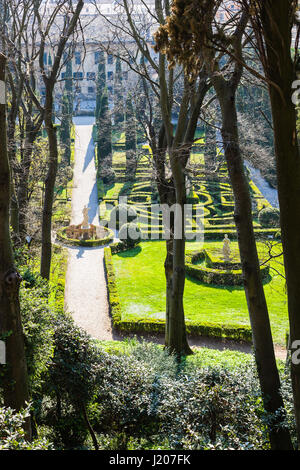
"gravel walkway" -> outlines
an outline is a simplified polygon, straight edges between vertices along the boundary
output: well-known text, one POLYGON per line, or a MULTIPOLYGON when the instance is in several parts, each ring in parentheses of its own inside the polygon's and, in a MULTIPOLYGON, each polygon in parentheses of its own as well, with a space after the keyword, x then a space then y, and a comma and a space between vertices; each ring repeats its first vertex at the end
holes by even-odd
MULTIPOLYGON (((65 303, 66 310, 72 313, 75 322, 94 338, 105 340, 113 339, 107 296, 107 290, 104 269, 104 252, 103 247, 88 248, 82 247, 68 247, 69 254, 66 278, 65 303)), ((72 224, 79 224, 83 219, 82 210, 86 204, 89 208, 89 222, 98 225, 98 203, 94 154, 94 146, 92 140, 92 120, 84 118, 75 118, 75 149, 74 182, 72 197, 72 224)))

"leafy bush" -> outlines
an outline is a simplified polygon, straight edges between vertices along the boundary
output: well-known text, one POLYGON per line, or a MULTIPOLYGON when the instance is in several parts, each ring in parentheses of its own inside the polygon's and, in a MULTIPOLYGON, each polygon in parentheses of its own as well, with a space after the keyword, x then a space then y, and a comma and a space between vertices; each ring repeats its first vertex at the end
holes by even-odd
POLYGON ((43 392, 45 396, 38 415, 40 421, 53 429, 53 440, 56 445, 71 448, 81 446, 86 439, 88 432, 86 408, 94 393, 96 385, 99 381, 99 371, 102 354, 94 345, 89 336, 80 328, 75 325, 71 316, 67 314, 60 314, 53 320, 54 334, 54 353, 45 376, 43 392))
POLYGON ((130 222, 131 222, 136 219, 137 215, 137 213, 134 207, 126 204, 119 204, 113 208, 110 214, 110 222, 116 224, 116 228, 118 228, 125 223, 130 222))
POLYGON ((42 381, 42 375, 47 369, 49 360, 53 353, 54 346, 53 337, 54 333, 53 324, 53 319, 55 313, 48 303, 49 289, 48 283, 39 277, 36 277, 35 286, 30 288, 26 288, 22 287, 20 291, 20 300, 23 329, 25 336, 26 357, 29 376, 29 380, 31 391, 34 392, 40 389, 42 381))
POLYGON ((259 223, 260 223, 262 227, 279 227, 280 223, 280 212, 278 209, 271 207, 267 207, 263 209, 262 209, 259 214, 259 223))
POLYGON ((31 442, 27 442, 23 427, 25 421, 30 415, 30 409, 28 408, 21 412, 16 412, 10 408, 0 407, 0 450, 53 450, 52 444, 44 438, 42 439, 36 439, 31 442))
POLYGON ((153 445, 164 442, 167 449, 234 449, 245 450, 269 448, 266 426, 267 417, 264 412, 255 368, 248 365, 232 370, 211 367, 199 369, 195 367, 185 368, 184 362, 178 365, 174 357, 156 346, 143 343, 136 346, 127 354, 119 356, 103 356, 102 371, 103 375, 97 393, 96 400, 99 410, 98 430, 111 438, 116 438, 115 445, 127 449, 131 438, 145 439, 153 445))
POLYGON ((119 234, 119 239, 126 242, 127 247, 133 247, 138 243, 141 241, 142 237, 141 231, 137 224, 131 222, 131 223, 124 224, 120 229, 119 234))

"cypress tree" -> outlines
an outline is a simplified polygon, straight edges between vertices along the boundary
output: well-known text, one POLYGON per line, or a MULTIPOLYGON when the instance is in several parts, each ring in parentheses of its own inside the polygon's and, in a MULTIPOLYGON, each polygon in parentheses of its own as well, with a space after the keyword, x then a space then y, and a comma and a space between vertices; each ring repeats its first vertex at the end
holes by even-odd
POLYGON ((68 112, 71 117, 73 113, 73 76, 72 61, 70 60, 66 63, 65 82, 65 90, 68 98, 69 108, 68 112))
POLYGON ((98 67, 97 77, 96 90, 96 103, 95 116, 97 120, 99 115, 101 104, 101 100, 103 92, 106 86, 106 69, 104 52, 100 50, 100 57, 98 67))
POLYGON ((111 134, 112 130, 111 117, 109 109, 108 100, 108 92, 106 86, 101 99, 101 104, 98 118, 97 122, 98 134, 97 148, 98 162, 98 171, 101 172, 105 169, 111 169, 112 165, 112 149, 111 134))
POLYGON ((114 86, 114 124, 117 126, 122 123, 124 122, 124 107, 123 100, 122 77, 122 69, 121 62, 120 58, 117 58, 116 63, 115 75, 114 86))
POLYGON ((65 89, 62 100, 61 118, 60 137, 60 143, 64 149, 63 161, 68 165, 70 164, 71 150, 70 151, 71 137, 71 121, 70 108, 69 95, 65 89))
POLYGON ((125 137, 126 159, 126 174, 134 176, 136 168, 136 152, 137 146, 136 123, 136 118, 135 113, 132 102, 132 94, 128 93, 126 101, 126 116, 125 137))

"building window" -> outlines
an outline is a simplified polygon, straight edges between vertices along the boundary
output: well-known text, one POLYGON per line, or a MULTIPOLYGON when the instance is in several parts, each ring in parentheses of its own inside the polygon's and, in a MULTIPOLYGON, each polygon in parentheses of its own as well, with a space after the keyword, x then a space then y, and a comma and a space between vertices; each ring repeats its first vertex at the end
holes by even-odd
POLYGON ((63 71, 61 74, 61 79, 64 80, 66 75, 65 71, 64 73, 63 71))
POLYGON ((122 75, 124 80, 128 80, 128 71, 123 71, 123 74, 122 75))
POLYGON ((96 76, 95 72, 87 72, 87 80, 91 80, 95 81, 96 80, 96 76))
POLYGON ((83 73, 81 72, 74 72, 73 74, 73 78, 76 80, 83 80, 83 73))
POLYGON ((113 64, 113 58, 114 60, 113 55, 108 55, 107 58, 107 63, 109 64, 113 64))
POLYGON ((75 64, 77 65, 81 65, 81 53, 79 52, 75 52, 75 64))
POLYGON ((93 87, 88 87, 88 92, 89 94, 93 94, 95 92, 95 88, 93 87))
POLYGON ((108 80, 113 80, 113 72, 111 71, 110 70, 107 74, 108 80))
POLYGON ((44 65, 47 65, 48 55, 45 51, 43 58, 44 65))

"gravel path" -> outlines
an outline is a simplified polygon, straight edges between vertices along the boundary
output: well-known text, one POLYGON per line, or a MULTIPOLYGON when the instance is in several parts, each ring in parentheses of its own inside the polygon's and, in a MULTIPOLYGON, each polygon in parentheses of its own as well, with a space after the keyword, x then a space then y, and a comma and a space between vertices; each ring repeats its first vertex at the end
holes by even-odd
MULTIPOLYGON (((113 340, 107 295, 107 290, 104 269, 104 252, 103 247, 88 248, 82 247, 68 247, 69 254, 66 278, 65 303, 66 310, 72 313, 75 322, 94 338, 105 340, 113 340)), ((79 224, 83 219, 82 210, 86 204, 89 208, 89 222, 98 225, 98 203, 94 154, 94 146, 92 140, 92 119, 75 118, 75 149, 74 182, 72 197, 72 224, 79 224)))

